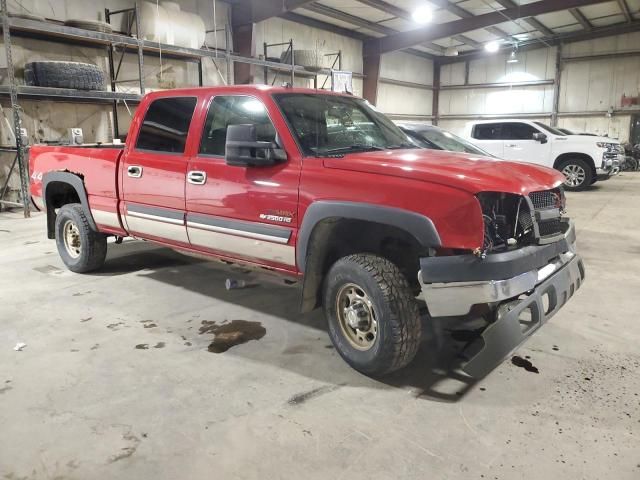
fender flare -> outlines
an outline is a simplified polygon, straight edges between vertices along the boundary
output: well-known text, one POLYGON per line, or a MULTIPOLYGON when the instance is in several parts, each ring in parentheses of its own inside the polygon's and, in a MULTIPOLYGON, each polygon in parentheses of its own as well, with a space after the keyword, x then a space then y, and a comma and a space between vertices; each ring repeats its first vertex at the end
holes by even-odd
POLYGON ((392 226, 408 232, 423 246, 436 248, 441 246, 440 237, 431 219, 418 213, 398 208, 365 203, 341 201, 316 201, 307 208, 298 235, 296 253, 296 260, 299 270, 304 273, 306 264, 309 243, 315 227, 323 220, 331 218, 338 218, 368 221, 392 226))
POLYGON ((92 230, 98 231, 89 205, 87 192, 82 178, 74 173, 68 172, 55 171, 44 174, 42 182, 42 188, 43 202, 47 212, 48 221, 47 222, 49 238, 53 238, 55 222, 55 215, 50 215, 54 208, 47 205, 47 189, 49 185, 54 182, 67 184, 74 188, 79 198, 86 217, 92 230))

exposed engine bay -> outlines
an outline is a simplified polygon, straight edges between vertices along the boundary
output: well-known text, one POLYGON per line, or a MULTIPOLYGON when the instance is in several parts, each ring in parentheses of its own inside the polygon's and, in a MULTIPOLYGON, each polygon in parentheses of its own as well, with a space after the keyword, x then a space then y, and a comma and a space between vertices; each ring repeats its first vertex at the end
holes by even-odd
POLYGON ((561 188, 551 190, 531 193, 527 196, 495 192, 483 192, 477 195, 482 208, 484 224, 484 240, 482 250, 479 254, 484 257, 487 253, 497 252, 532 244, 549 243, 565 233, 568 227, 568 219, 561 218, 565 211, 565 196, 561 188))

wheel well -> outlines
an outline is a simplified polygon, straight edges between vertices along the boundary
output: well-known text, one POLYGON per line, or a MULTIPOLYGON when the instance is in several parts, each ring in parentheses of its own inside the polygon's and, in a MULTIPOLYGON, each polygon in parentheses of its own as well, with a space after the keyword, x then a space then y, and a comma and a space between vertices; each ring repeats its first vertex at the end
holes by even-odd
POLYGON ((573 159, 580 159, 584 161, 591 167, 594 178, 596 175, 596 168, 595 163, 592 157, 586 154, 582 153, 566 153, 561 155, 555 160, 554 165, 555 170, 559 170, 560 164, 566 160, 573 159))
POLYGON ((81 203, 80 197, 76 189, 68 183, 57 181, 52 181, 47 184, 45 196, 45 202, 47 213, 47 228, 48 238, 53 239, 55 238, 55 223, 57 214, 56 210, 67 204, 76 203, 81 203))
POLYGON ((323 279, 334 262, 345 256, 356 253, 370 253, 386 258, 394 263, 406 277, 412 288, 419 291, 417 276, 419 269, 419 258, 428 254, 428 248, 421 245, 414 236, 400 228, 375 222, 342 218, 331 218, 320 221, 314 228, 309 241, 308 252, 305 264, 305 272, 302 299, 302 312, 310 311, 320 305, 323 279))

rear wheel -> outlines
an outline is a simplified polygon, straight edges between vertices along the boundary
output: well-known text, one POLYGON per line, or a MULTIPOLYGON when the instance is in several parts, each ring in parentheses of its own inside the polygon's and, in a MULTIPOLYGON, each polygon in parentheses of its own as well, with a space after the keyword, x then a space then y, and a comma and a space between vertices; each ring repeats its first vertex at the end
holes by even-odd
POLYGON ((57 215, 55 228, 57 249, 62 260, 69 270, 78 273, 85 273, 99 269, 104 263, 107 251, 106 235, 96 232, 91 229, 83 208, 80 204, 67 204, 60 208, 57 215))
POLYGON ((565 176, 565 180, 564 185, 567 190, 577 191, 585 189, 593 183, 594 175, 592 168, 586 161, 578 158, 568 159, 561 162, 558 168, 565 176))
POLYGON ((369 254, 356 254, 339 259, 331 268, 325 280, 323 302, 330 337, 337 351, 347 363, 357 370, 369 375, 384 375, 408 365, 413 359, 419 347, 421 335, 421 326, 418 306, 407 280, 397 267, 387 259, 369 254))

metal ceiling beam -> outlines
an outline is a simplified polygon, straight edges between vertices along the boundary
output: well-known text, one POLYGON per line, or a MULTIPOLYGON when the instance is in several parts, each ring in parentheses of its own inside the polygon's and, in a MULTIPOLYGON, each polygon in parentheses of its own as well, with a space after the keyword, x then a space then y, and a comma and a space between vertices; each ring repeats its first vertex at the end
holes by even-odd
MULTIPOLYGON (((542 33, 546 36, 553 36, 554 32, 539 21, 534 18, 524 18, 523 20, 536 30, 542 33)), ((506 9, 521 8, 512 0, 495 0, 506 9)))
POLYGON ((593 29, 593 26, 589 21, 582 13, 579 9, 575 8, 571 8, 573 9, 569 9, 569 11, 574 18, 578 21, 583 28, 585 30, 589 31, 593 29))
MULTIPOLYGON (((342 27, 326 22, 292 12, 286 12, 278 17, 297 23, 315 28, 358 40, 363 41, 373 38, 360 32, 342 27)), ((422 51, 411 48, 404 50, 408 53, 424 58, 434 60, 437 56, 422 51)))
MULTIPOLYGON (((381 24, 368 21, 364 19, 318 3, 311 3, 304 6, 306 10, 332 18, 379 33, 386 35, 392 35, 398 33, 396 30, 381 24)), ((414 45, 420 44, 438 53, 444 53, 444 47, 430 42, 420 42, 414 45)))
MULTIPOLYGON (((572 32, 556 35, 556 37, 542 42, 535 40, 520 43, 518 51, 521 52, 539 49, 558 45, 584 41, 636 32, 640 31, 640 21, 635 21, 631 23, 621 23, 604 27, 596 27, 589 31, 584 31, 572 32)), ((462 53, 457 57, 441 57, 437 59, 440 64, 447 64, 472 60, 482 58, 486 58, 487 53, 483 51, 474 51, 476 52, 462 53)), ((509 51, 511 47, 505 46, 502 50, 505 54, 509 51)))
POLYGON ((313 0, 240 0, 232 5, 233 9, 241 14, 236 16, 236 20, 234 20, 234 25, 256 23, 278 16, 304 6, 306 4, 312 3, 313 0))
MULTIPOLYGON (((358 2, 389 14, 395 17, 404 19, 413 23, 413 19, 411 13, 401 8, 391 4, 383 0, 357 0, 358 2)), ((472 15, 463 9, 455 5, 448 2, 448 0, 432 0, 430 3, 444 9, 444 5, 451 7, 455 7, 456 12, 452 11, 451 12, 461 17, 466 18, 472 16, 472 15)), ((474 48, 478 48, 480 43, 470 38, 463 35, 458 35, 453 38, 459 42, 470 46, 474 48)), ((501 31, 499 36, 504 37, 509 36, 504 32, 501 31)))
MULTIPOLYGON (((430 0, 430 3, 439 7, 461 18, 469 18, 474 16, 471 12, 453 3, 448 0, 430 0)), ((511 35, 497 27, 486 27, 485 30, 501 38, 507 38, 511 35)))
POLYGON ((505 22, 505 17, 512 20, 530 17, 599 3, 603 0, 564 0, 560 3, 556 0, 542 0, 536 2, 472 17, 441 24, 436 24, 414 30, 393 34, 382 38, 367 40, 364 45, 364 55, 372 55, 389 52, 406 48, 426 42, 448 37, 470 31, 483 28, 505 22))
POLYGON ((627 0, 617 0, 620 9, 625 17, 625 20, 630 23, 634 21, 633 16, 630 11, 629 7, 626 1, 627 0))

